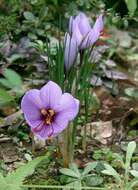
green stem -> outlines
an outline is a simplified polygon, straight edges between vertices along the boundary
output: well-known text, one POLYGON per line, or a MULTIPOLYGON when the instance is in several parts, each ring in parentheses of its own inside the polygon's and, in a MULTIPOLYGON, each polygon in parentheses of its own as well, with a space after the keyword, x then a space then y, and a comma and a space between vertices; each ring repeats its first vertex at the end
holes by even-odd
POLYGON ((64 167, 69 167, 69 164, 73 162, 73 149, 72 136, 73 126, 71 122, 70 125, 64 130, 63 135, 64 142, 63 143, 63 150, 61 150, 63 157, 64 167))
MULTIPOLYGON (((20 187, 37 188, 44 188, 57 189, 55 188, 62 189, 60 188, 66 189, 70 189, 68 190, 73 189, 74 189, 74 187, 68 186, 63 186, 49 185, 21 185, 20 187)), ((106 188, 94 187, 87 187, 83 186, 85 187, 81 187, 81 189, 84 190, 82 189, 87 190, 87 189, 90 190, 107 190, 110 188, 106 188)), ((10 185, 14 187, 17 187, 17 185, 7 184, 7 187, 9 185, 10 187, 10 185)), ((80 188, 80 187, 75 187, 75 189, 80 189, 80 188)))
POLYGON ((84 128, 83 132, 84 131, 82 142, 82 147, 84 152, 86 153, 87 147, 87 127, 85 122, 84 128))

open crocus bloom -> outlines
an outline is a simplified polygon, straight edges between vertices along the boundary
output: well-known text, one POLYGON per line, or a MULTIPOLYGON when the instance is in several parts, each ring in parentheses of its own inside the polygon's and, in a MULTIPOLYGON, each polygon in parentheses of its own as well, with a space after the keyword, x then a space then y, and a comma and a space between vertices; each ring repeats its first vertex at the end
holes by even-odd
POLYGON ((30 90, 26 93, 22 99, 21 104, 21 108, 24 114, 26 120, 29 125, 30 126, 32 131, 38 138, 42 139, 46 139, 50 137, 55 137, 67 127, 69 122, 70 121, 74 119, 78 113, 79 109, 79 100, 75 99, 72 95, 68 93, 63 93, 62 95, 62 91, 60 87, 55 83, 51 81, 50 81, 39 90, 35 89, 30 90))
POLYGON ((83 49, 87 48, 91 46, 97 41, 100 36, 101 33, 103 29, 103 16, 101 15, 98 17, 92 29, 90 25, 88 19, 84 13, 80 13, 79 15, 74 18, 72 17, 70 18, 69 27, 69 33, 76 37, 76 39, 79 49, 83 49))

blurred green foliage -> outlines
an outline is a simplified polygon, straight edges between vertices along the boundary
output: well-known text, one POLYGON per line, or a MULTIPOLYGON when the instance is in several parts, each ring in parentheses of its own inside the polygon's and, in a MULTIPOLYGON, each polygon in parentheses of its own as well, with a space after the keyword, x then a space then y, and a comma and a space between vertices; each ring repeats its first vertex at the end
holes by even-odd
POLYGON ((97 10, 100 12, 105 12, 108 16, 110 24, 116 24, 122 27, 127 23, 127 20, 137 20, 138 11, 137 6, 137 0, 121 0, 117 1, 113 0, 97 0, 99 1, 93 0, 70 0, 72 1, 64 0, 23 0, 25 1, 19 0, 0 0, 0 36, 7 33, 9 34, 16 35, 22 33, 29 33, 30 31, 32 37, 35 38, 37 37, 34 35, 42 36, 46 36, 47 32, 52 32, 53 27, 59 27, 64 31, 66 24, 65 20, 71 15, 75 14, 79 11, 84 11, 94 15, 97 14, 97 10), (119 23, 121 18, 121 24, 119 23), (62 19, 62 23, 60 22, 62 19))

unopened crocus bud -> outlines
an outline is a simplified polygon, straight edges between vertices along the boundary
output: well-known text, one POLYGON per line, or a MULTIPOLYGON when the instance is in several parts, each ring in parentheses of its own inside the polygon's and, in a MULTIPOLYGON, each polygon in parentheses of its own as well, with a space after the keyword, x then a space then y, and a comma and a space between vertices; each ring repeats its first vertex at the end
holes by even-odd
POLYGON ((81 34, 83 37, 86 36, 91 29, 91 28, 88 17, 83 13, 81 13, 76 17, 75 21, 78 26, 79 29, 81 34))
POLYGON ((72 35, 74 35, 74 39, 75 37, 77 42, 79 50, 87 48, 93 45, 99 38, 103 29, 103 16, 101 15, 98 17, 93 27, 93 29, 90 25, 89 21, 87 17, 84 13, 80 13, 79 15, 74 18, 75 17, 71 17, 70 19, 69 26, 69 33, 72 35), (75 32, 75 36, 74 34, 75 32))
POLYGON ((64 44, 65 44, 64 59, 64 63, 66 71, 68 71, 71 67, 75 61, 77 56, 78 48, 76 38, 75 40, 74 36, 70 36, 70 34, 66 33, 65 36, 64 44))

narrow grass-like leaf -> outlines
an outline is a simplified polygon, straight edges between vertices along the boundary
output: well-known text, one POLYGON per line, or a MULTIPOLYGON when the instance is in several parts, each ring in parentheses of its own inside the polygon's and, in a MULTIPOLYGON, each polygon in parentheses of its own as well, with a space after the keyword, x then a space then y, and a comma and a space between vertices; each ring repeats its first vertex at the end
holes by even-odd
POLYGON ((127 7, 129 11, 130 16, 133 16, 137 8, 137 0, 125 0, 125 1, 127 5, 127 7))

